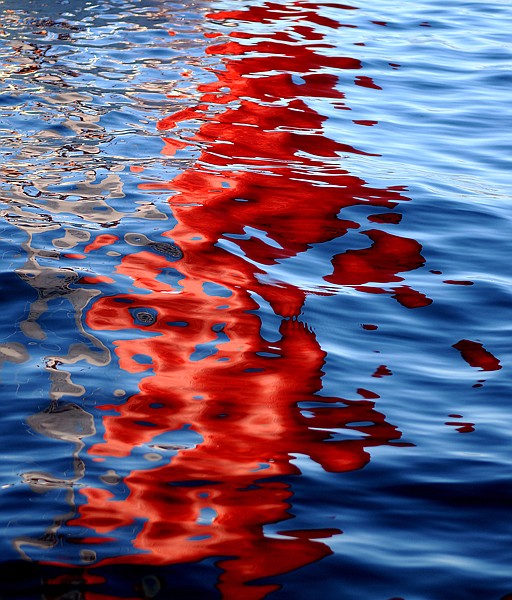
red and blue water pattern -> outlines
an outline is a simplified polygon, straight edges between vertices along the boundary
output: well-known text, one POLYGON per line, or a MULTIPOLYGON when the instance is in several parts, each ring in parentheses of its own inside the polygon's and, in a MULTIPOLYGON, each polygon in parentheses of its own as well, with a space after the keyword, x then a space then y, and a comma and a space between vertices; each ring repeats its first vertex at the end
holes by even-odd
MULTIPOLYGON (((61 17, 31 19, 12 6, 5 16, 43 41, 11 43, 5 52, 18 97, 41 94, 36 84, 65 95, 77 117, 50 119, 32 142, 30 111, 26 110, 26 140, 4 166, 2 221, 11 240, 3 273, 7 322, 0 350, 7 395, 2 412, 6 428, 3 525, 2 598, 104 600, 156 598, 407 600, 504 600, 512 597, 510 450, 510 286, 504 158, 492 162, 492 142, 503 155, 499 124, 486 128, 463 90, 489 80, 483 111, 504 103, 491 88, 510 52, 489 29, 474 44, 460 39, 466 24, 474 33, 493 11, 488 5, 427 2, 398 7, 387 4, 256 0, 250 3, 200 2, 184 6, 153 2, 112 3, 132 50, 117 38, 95 66, 111 86, 107 91, 77 70, 75 85, 61 50, 89 26, 87 51, 92 62, 95 36, 116 36, 116 25, 91 3, 81 8, 59 6, 61 17), (64 151, 60 126, 84 138, 64 151), (124 72, 123 51, 137 54, 138 71, 124 72), (127 102, 146 108, 146 122, 127 102), (41 166, 36 177, 31 174, 30 161, 41 166)), ((509 7, 494 1, 494 16, 512 19, 509 7)))

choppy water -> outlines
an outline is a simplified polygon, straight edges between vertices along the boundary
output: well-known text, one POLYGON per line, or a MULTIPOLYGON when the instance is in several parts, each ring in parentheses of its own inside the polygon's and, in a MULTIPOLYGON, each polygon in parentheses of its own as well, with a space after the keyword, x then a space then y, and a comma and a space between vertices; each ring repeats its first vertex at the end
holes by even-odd
POLYGON ((511 303, 510 86, 512 10, 507 2, 442 1, 330 3, 285 0, 274 2, 75 1, 47 2, 1 0, 0 57, 2 341, 0 566, 2 598, 98 600, 129 598, 415 600, 501 600, 512 597, 510 434, 511 303))

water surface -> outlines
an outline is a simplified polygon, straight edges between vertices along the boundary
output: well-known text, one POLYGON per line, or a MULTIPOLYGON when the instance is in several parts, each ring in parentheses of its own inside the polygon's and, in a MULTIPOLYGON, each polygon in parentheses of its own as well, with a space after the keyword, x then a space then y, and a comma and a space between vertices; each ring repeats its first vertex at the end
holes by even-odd
POLYGON ((504 3, 415 1, 399 9, 386 1, 352 5, 285 0, 276 3, 253 0, 243 7, 228 0, 190 3, 142 1, 93 3, 1 2, 1 228, 3 325, 0 352, 3 390, 1 491, 2 595, 9 598, 303 598, 330 597, 348 600, 502 600, 512 595, 509 456, 510 274, 509 106, 511 9, 504 3))

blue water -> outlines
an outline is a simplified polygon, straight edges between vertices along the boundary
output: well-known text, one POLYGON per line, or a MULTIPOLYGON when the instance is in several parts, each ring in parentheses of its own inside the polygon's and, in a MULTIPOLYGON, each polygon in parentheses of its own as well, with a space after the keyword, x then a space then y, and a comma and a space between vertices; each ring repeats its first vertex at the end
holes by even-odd
POLYGON ((507 2, 358 2, 351 8, 337 2, 185 2, 146 0, 37 2, 0 0, 0 140, 1 369, 1 426, 0 595, 6 598, 241 598, 377 600, 503 600, 512 596, 510 434, 511 302, 510 85, 512 9, 507 2), (207 110, 162 126, 169 115, 202 104, 207 110), (278 48, 279 35, 292 32, 298 41, 278 48), (285 95, 271 77, 291 75, 285 95), (354 224, 334 235, 335 216, 354 224), (359 62, 357 68, 333 64, 340 56, 359 62), (275 132, 294 132, 290 142, 278 139, 275 132), (232 189, 237 208, 222 202, 232 189), (251 16, 218 14, 243 9, 251 16))

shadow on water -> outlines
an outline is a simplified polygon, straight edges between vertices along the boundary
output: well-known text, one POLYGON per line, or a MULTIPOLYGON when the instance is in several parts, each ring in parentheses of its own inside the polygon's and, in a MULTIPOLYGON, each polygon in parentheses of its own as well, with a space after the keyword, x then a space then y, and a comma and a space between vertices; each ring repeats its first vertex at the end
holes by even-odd
MULTIPOLYGON (((85 88, 72 94, 76 112, 61 124, 83 139, 88 151, 70 145, 58 168, 77 177, 43 173, 36 182, 16 183, 17 173, 10 173, 9 200, 4 219, 25 234, 22 256, 12 258, 28 307, 17 321, 18 337, 0 347, 2 361, 35 369, 34 351, 19 341, 21 335, 38 345, 50 341, 37 381, 41 388, 50 381, 46 399, 24 421, 43 452, 47 446, 64 475, 37 466, 22 471, 31 495, 51 495, 63 510, 51 509, 51 498, 36 526, 11 537, 18 552, 32 563, 4 563, 6 595, 26 598, 242 598, 258 600, 282 588, 279 577, 332 555, 330 541, 343 533, 337 526, 294 527, 294 488, 303 475, 298 457, 307 456, 329 474, 352 473, 368 465, 374 447, 412 447, 379 409, 379 394, 361 385, 350 398, 321 395, 327 354, 303 312, 307 297, 327 298, 343 292, 391 297, 404 309, 424 309, 433 301, 406 281, 407 274, 425 266, 421 244, 400 234, 400 206, 409 200, 402 185, 377 188, 343 168, 343 158, 354 155, 376 160, 379 156, 328 137, 324 130, 326 116, 313 108, 319 99, 338 111, 350 110, 339 84, 341 74, 351 73, 359 87, 378 88, 357 59, 339 56, 322 32, 342 29, 350 6, 335 5, 337 19, 323 15, 316 3, 291 2, 259 3, 240 11, 211 11, 196 28, 207 26, 209 78, 191 91, 166 90, 176 110, 157 121, 159 147, 140 158, 129 148, 121 161, 140 177, 135 205, 124 200, 128 184, 121 169, 100 163, 115 152, 116 126, 103 127, 85 88), (352 207, 366 207, 370 229, 343 214, 352 207), (299 257, 315 274, 286 270, 299 257), (153 163, 164 158, 157 175, 153 163), (44 240, 51 240, 54 250, 45 249, 44 240), (168 164, 173 177, 162 177, 168 164)), ((18 75, 45 74, 42 65, 51 52, 32 42, 12 47, 18 75)), ((468 364, 486 371, 500 369, 499 361, 480 344, 465 338, 454 345, 468 364)), ((67 41, 76 27, 40 20, 34 25, 67 41)), ((383 364, 360 379, 388 377, 393 373, 383 364)), ((144 98, 149 102, 159 87, 147 84, 144 98)), ((162 20, 155 3, 146 9, 162 20)), ((35 152, 51 152, 38 141, 35 152)), ((142 24, 132 34, 144 36, 142 24)), ((114 67, 104 67, 117 81, 114 67)))

